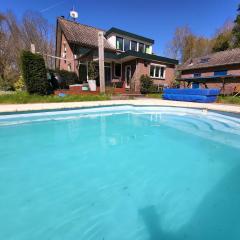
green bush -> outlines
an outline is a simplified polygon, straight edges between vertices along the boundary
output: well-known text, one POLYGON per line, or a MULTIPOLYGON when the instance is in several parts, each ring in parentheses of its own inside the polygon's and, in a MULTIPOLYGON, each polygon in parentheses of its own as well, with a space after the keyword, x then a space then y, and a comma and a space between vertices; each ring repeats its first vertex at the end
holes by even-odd
POLYGON ((152 93, 151 92, 153 89, 153 85, 154 87, 152 79, 147 75, 142 75, 140 79, 141 87, 140 91, 141 91, 142 94, 152 93))
POLYGON ((64 83, 65 86, 68 86, 73 84, 80 83, 78 76, 76 73, 77 72, 71 72, 66 70, 62 70, 56 69, 57 70, 48 69, 49 74, 50 73, 54 73, 59 75, 61 79, 62 83, 64 83))
POLYGON ((17 83, 16 81, 14 85, 15 91, 19 92, 20 91, 24 91, 26 88, 23 77, 21 75, 18 80, 17 79, 17 83))
POLYGON ((0 77, 0 90, 7 91, 13 91, 14 89, 14 79, 4 79, 0 77))
POLYGON ((51 87, 47 79, 47 73, 44 60, 42 56, 38 54, 34 54, 28 51, 22 51, 21 56, 21 68, 22 74, 27 91, 31 94, 36 94, 45 95, 51 93, 51 87))

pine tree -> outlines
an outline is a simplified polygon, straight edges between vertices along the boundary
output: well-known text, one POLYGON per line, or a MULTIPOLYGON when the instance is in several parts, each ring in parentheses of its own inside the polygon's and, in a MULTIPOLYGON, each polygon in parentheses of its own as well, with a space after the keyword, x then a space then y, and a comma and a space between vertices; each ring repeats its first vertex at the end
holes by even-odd
POLYGON ((232 32, 233 34, 233 41, 234 45, 233 43, 234 48, 240 47, 240 3, 237 10, 238 13, 236 18, 234 22, 235 22, 235 24, 232 32))

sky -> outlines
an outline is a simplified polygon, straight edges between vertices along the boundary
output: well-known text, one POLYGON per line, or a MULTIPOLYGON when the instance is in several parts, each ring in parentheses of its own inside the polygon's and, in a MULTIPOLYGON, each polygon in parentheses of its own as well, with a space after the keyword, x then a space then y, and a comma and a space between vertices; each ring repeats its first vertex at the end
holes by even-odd
POLYGON ((173 37, 175 29, 179 26, 188 25, 195 34, 207 37, 211 37, 215 34, 216 30, 222 26, 226 20, 234 20, 236 16, 236 10, 240 0, 118 0, 53 0, 33 0, 29 1, 25 0, 0 0, 0 11, 12 10, 20 20, 23 13, 28 10, 37 11, 41 12, 44 17, 52 24, 56 24, 56 17, 64 15, 67 19, 69 16, 69 11, 74 7, 78 11, 79 15, 78 22, 100 28, 106 30, 112 27, 116 27, 121 29, 151 38, 155 40, 154 51, 156 54, 165 55, 165 51, 167 44, 173 37))

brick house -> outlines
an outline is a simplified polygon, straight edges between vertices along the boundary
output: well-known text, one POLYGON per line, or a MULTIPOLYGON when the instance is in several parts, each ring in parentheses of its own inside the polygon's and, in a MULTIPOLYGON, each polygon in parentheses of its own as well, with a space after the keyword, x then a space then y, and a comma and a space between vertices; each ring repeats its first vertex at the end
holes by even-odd
POLYGON ((190 85, 192 83, 198 84, 202 87, 215 88, 221 88, 224 93, 230 93, 235 91, 233 90, 240 86, 240 48, 235 48, 237 49, 228 50, 207 55, 207 56, 196 58, 190 59, 186 62, 178 67, 180 74, 179 80, 186 84, 190 85))
POLYGON ((129 88, 131 92, 140 92, 140 76, 144 74, 149 75, 157 85, 167 86, 171 85, 175 75, 175 68, 178 63, 177 60, 155 55, 153 51, 154 40, 128 32, 115 28, 106 31, 93 27, 85 25, 60 17, 57 19, 56 42, 56 56, 60 58, 56 60, 56 68, 71 71, 75 71, 78 75, 80 80, 84 81, 88 80, 88 61, 94 61, 98 62, 98 32, 104 32, 104 42, 105 80, 106 84, 119 81, 123 83, 124 87, 129 88))

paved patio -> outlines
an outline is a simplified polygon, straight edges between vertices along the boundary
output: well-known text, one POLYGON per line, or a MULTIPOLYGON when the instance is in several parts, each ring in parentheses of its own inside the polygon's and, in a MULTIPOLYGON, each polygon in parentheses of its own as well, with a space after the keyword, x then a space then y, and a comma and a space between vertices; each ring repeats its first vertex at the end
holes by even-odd
POLYGON ((5 113, 27 111, 47 110, 60 109, 66 109, 86 107, 104 106, 117 105, 124 105, 145 106, 149 105, 158 106, 182 107, 188 108, 192 108, 212 110, 219 111, 236 113, 240 114, 240 106, 234 105, 230 105, 214 103, 213 104, 205 103, 182 102, 174 101, 170 101, 158 99, 138 99, 134 100, 117 100, 103 101, 81 102, 55 103, 49 103, 27 104, 0 104, 0 113, 5 113))

